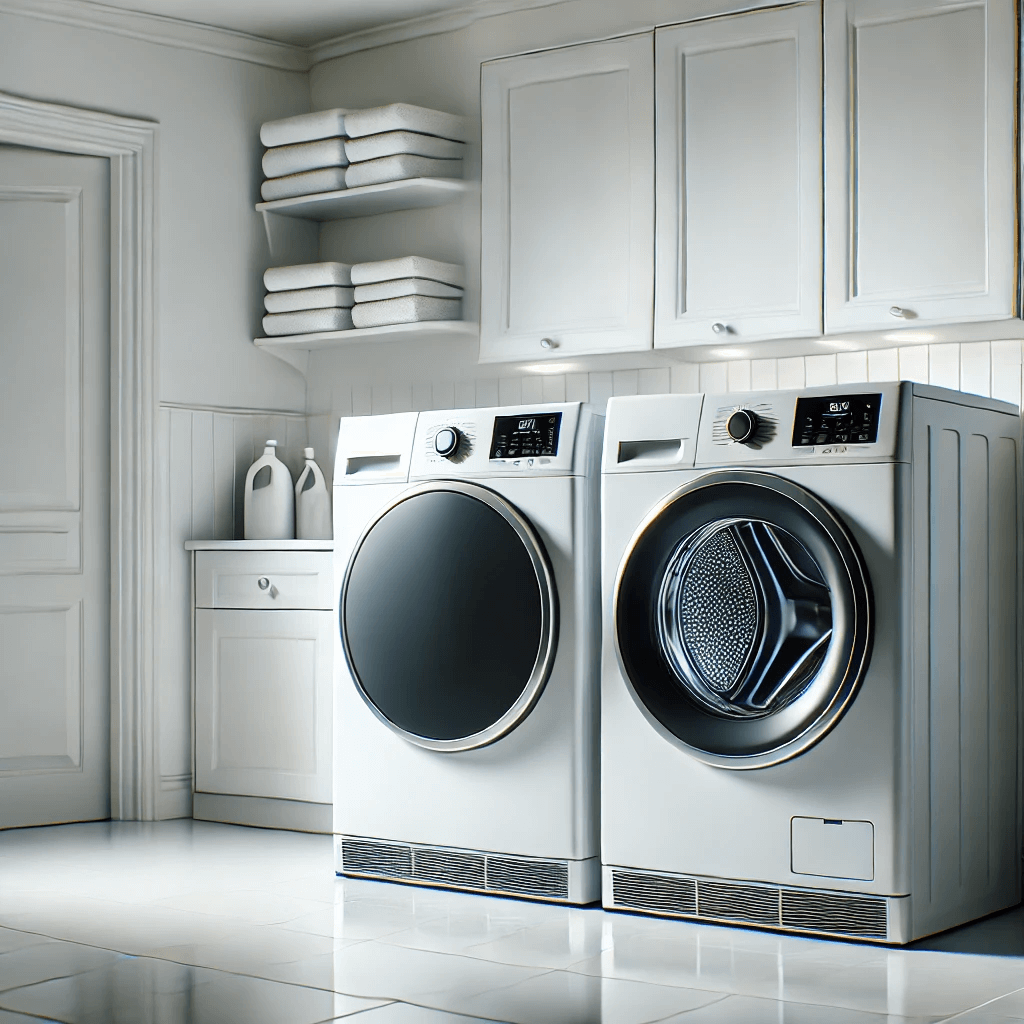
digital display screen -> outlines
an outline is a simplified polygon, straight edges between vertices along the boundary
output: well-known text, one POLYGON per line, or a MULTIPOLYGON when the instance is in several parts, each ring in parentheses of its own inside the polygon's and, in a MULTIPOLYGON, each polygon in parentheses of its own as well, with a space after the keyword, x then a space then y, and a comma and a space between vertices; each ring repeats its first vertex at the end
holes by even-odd
POLYGON ((857 444, 874 443, 877 439, 882 394, 858 394, 820 397, 802 397, 797 400, 792 446, 811 446, 837 444, 857 444))
POLYGON ((558 413, 528 414, 517 416, 500 416, 495 418, 489 459, 517 459, 522 457, 553 456, 557 454, 559 432, 562 414, 558 413))

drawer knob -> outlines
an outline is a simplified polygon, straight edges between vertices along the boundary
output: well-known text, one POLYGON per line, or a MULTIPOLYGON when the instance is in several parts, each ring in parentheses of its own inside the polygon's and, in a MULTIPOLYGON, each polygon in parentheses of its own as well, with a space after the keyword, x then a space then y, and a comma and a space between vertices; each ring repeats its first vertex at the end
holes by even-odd
POLYGON ((728 328, 726 324, 719 322, 717 322, 712 325, 712 329, 714 333, 719 334, 728 333, 728 328))
POLYGON ((258 580, 258 586, 261 590, 266 591, 270 587, 270 583, 269 578, 265 577, 260 577, 258 580))
POLYGON ((554 339, 545 337, 540 340, 540 346, 546 350, 552 350, 558 348, 558 342, 554 339))

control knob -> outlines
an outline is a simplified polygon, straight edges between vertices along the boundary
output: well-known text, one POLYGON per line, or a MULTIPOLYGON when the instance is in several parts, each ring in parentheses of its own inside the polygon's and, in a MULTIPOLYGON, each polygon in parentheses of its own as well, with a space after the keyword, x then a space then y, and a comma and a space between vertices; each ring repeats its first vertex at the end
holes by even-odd
POLYGON ((458 451, 463 437, 457 428, 450 426, 444 426, 434 436, 434 447, 437 454, 448 459, 454 458, 458 451))
POLYGON ((755 412, 745 409, 734 411, 730 416, 726 426, 728 434, 733 441, 740 443, 747 443, 753 440, 758 428, 759 418, 755 412))

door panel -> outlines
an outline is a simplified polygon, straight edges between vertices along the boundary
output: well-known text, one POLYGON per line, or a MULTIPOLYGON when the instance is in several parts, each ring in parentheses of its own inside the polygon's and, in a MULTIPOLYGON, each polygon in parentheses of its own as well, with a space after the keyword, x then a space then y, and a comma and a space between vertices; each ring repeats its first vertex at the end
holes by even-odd
POLYGON ((0 146, 0 343, 7 373, 0 375, 0 435, 6 438, 0 488, 0 783, 0 827, 109 817, 109 172, 107 160, 0 146))
POLYGON ((1015 314, 1016 252, 1015 222, 1016 16, 1012 0, 927 0, 896 7, 888 0, 826 0, 826 233, 827 237, 826 330, 898 328, 924 322, 949 322, 1005 318, 1015 314))
POLYGON ((661 29, 656 34, 657 132, 657 269, 655 347, 662 347, 820 334, 821 330, 821 69, 820 8, 814 3, 758 12, 661 29))
POLYGON ((651 34, 646 34, 484 63, 481 86, 483 146, 481 359, 488 361, 562 354, 647 349, 651 344, 651 307, 653 296, 653 83, 651 34), (542 348, 541 339, 552 338, 558 348, 542 348))

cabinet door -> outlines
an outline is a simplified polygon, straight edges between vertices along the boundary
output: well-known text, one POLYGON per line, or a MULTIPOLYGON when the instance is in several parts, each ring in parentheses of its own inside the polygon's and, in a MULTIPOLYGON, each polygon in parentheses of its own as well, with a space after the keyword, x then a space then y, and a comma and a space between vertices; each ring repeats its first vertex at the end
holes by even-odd
POLYGON ((778 10, 761 11, 667 28, 656 32, 657 168, 657 268, 655 348, 821 334, 822 241, 821 156, 821 24, 818 4, 800 4, 778 10))
POLYGON ((195 610, 195 667, 196 790, 202 792, 277 798, 327 803, 331 801, 332 713, 331 655, 333 614, 328 611, 195 610))
POLYGON ((490 362, 650 348, 653 281, 653 58, 651 33, 495 61, 482 65, 482 179, 481 360, 490 362))
POLYGON ((920 324, 1007 318, 1016 314, 1016 242, 1015 153, 1017 21, 1013 0, 825 0, 826 91, 826 327, 828 331, 898 328, 920 324))

